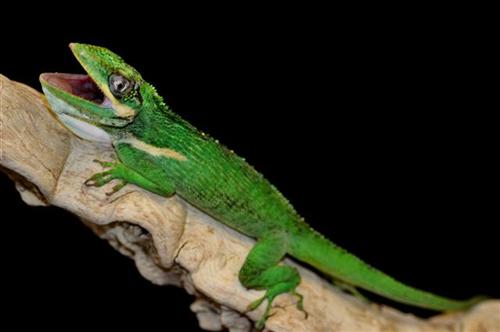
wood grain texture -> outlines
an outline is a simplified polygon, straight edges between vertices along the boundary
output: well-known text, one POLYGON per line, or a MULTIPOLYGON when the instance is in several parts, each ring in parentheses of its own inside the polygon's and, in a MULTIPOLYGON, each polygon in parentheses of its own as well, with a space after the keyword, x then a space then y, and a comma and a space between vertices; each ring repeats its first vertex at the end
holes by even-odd
MULTIPOLYGON (((191 308, 196 313, 202 328, 213 331, 226 328, 232 331, 251 331, 252 321, 259 318, 264 308, 247 314, 242 313, 250 302, 261 296, 261 292, 245 290, 238 281, 238 272, 254 241, 232 230, 199 211, 177 197, 167 199, 130 185, 112 197, 105 196, 114 183, 101 188, 87 187, 82 183, 101 168, 92 159, 113 160, 114 154, 112 147, 84 141, 72 135, 51 115, 43 95, 32 89, 0 75, 0 138, 1 168, 15 181, 24 201, 31 205, 56 205, 74 213, 100 237, 109 241, 112 246, 135 261, 137 268, 145 278, 158 285, 174 284, 197 296, 191 308)), ((278 297, 274 315, 268 320, 267 328, 272 331, 429 331, 500 331, 500 301, 493 300, 482 303, 467 312, 440 315, 426 321, 388 307, 365 303, 343 293, 310 271, 288 260, 286 264, 292 264, 298 267, 303 280, 298 290, 305 296, 304 306, 309 313, 308 319, 294 306, 294 297, 286 295, 278 297)))

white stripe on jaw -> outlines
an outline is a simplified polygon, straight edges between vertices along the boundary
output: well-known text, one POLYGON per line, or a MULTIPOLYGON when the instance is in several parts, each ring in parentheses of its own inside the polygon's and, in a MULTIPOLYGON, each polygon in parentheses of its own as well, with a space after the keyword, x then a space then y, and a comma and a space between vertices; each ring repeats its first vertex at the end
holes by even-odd
POLYGON ((128 144, 137 149, 146 152, 151 155, 156 156, 160 156, 181 161, 187 160, 187 158, 182 154, 174 150, 167 148, 162 148, 151 145, 141 141, 134 137, 127 137, 116 142, 116 144, 121 144, 123 143, 128 144))

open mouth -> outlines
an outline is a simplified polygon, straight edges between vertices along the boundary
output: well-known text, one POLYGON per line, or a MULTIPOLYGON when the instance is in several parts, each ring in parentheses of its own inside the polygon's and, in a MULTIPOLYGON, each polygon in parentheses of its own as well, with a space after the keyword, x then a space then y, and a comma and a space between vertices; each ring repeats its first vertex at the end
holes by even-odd
POLYGON ((89 75, 81 74, 53 73, 43 73, 41 78, 51 85, 70 94, 81 98, 102 106, 109 106, 109 101, 91 78, 89 75))

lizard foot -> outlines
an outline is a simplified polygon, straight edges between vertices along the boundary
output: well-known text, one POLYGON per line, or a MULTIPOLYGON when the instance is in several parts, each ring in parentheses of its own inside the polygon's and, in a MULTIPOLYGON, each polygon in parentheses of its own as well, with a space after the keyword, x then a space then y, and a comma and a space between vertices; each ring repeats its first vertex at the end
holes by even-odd
POLYGON ((100 187, 106 184, 115 179, 121 180, 121 182, 113 187, 111 191, 106 193, 109 197, 121 189, 128 183, 125 179, 125 169, 124 165, 118 162, 106 162, 98 160, 94 160, 94 162, 99 163, 102 167, 111 168, 103 172, 97 173, 93 175, 84 182, 85 185, 90 186, 100 187))

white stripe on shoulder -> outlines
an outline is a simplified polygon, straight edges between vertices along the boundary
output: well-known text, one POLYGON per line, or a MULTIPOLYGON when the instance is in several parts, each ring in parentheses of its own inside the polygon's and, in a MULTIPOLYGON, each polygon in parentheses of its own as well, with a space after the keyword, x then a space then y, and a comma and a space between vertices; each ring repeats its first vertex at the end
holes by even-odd
POLYGON ((123 139, 118 140, 116 143, 120 144, 121 143, 129 144, 133 147, 137 149, 148 153, 154 156, 162 156, 168 158, 175 159, 181 161, 187 160, 187 158, 182 154, 174 150, 167 148, 162 148, 151 145, 141 141, 134 137, 128 137, 123 139))

